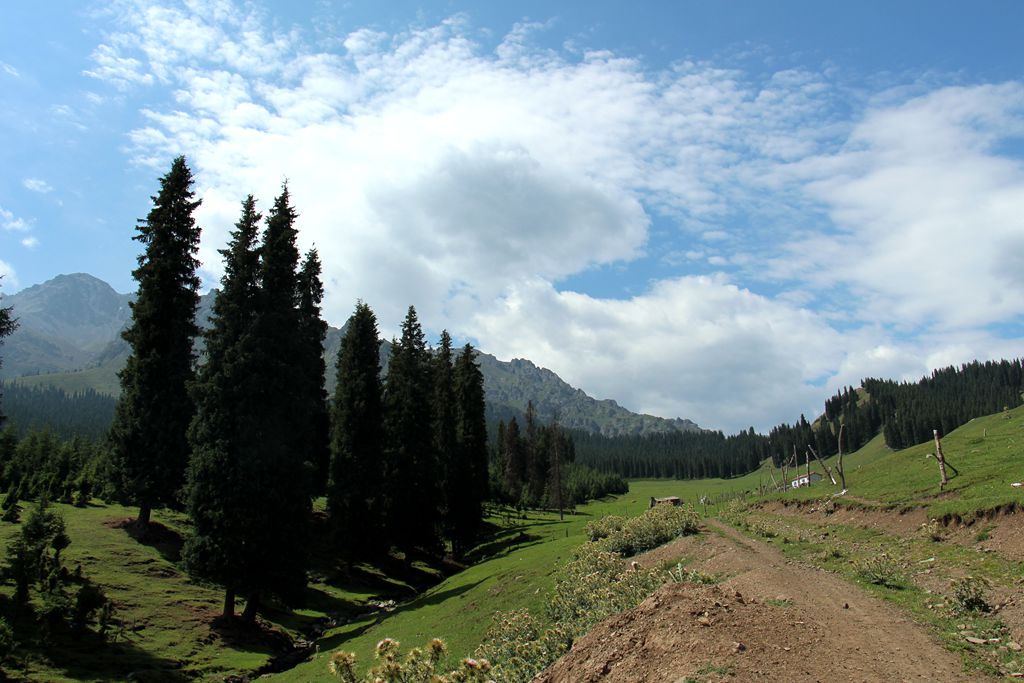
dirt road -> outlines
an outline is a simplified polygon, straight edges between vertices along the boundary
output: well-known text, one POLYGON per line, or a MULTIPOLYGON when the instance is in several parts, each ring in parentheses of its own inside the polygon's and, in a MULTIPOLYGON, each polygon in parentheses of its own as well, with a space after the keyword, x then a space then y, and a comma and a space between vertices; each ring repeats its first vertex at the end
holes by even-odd
POLYGON ((715 681, 844 682, 885 683, 904 681, 958 682, 979 680, 979 676, 963 674, 960 660, 898 609, 835 575, 789 560, 770 545, 744 537, 725 525, 709 519, 707 530, 698 537, 682 539, 637 559, 646 567, 683 555, 701 558, 686 567, 730 577, 715 587, 683 583, 667 585, 636 608, 605 621, 574 645, 573 650, 537 678, 544 683, 602 681, 680 683, 715 681))

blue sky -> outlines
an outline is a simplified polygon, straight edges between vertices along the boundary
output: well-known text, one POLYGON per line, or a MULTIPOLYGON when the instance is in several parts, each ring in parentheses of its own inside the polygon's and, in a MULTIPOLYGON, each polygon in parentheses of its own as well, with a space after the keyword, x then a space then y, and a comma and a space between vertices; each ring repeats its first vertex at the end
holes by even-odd
POLYGON ((869 374, 913 379, 935 367, 974 359, 1022 355, 1024 328, 1024 55, 1019 38, 1024 6, 1017 2, 787 2, 511 3, 138 1, 106 3, 16 3, 0 25, 0 270, 8 293, 67 272, 87 271, 128 292, 137 249, 131 234, 174 155, 185 153, 198 179, 204 283, 214 286, 221 273, 218 255, 244 195, 252 191, 266 208, 287 178, 299 212, 302 247, 317 245, 325 262, 327 319, 340 325, 360 297, 376 310, 386 333, 394 333, 406 306, 414 303, 433 334, 445 327, 502 358, 528 357, 590 393, 651 414, 688 417, 716 429, 762 428, 818 411, 826 394, 869 374))

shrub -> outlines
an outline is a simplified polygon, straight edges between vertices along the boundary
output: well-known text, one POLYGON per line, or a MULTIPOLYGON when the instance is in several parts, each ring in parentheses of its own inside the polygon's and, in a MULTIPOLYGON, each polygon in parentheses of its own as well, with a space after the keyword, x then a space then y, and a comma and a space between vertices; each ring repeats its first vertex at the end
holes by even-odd
POLYGON ((938 520, 933 518, 928 522, 921 525, 920 531, 923 536, 934 542, 941 542, 945 536, 945 530, 938 520))
POLYGON ((435 638, 424 648, 414 648, 402 657, 400 643, 390 638, 386 638, 377 643, 375 655, 376 663, 362 679, 358 678, 355 672, 356 656, 350 652, 338 651, 332 654, 328 662, 328 670, 346 683, 357 683, 361 680, 368 683, 482 683, 488 680, 488 674, 491 668, 489 661, 470 658, 463 659, 460 668, 446 674, 436 673, 440 659, 448 650, 443 641, 435 638))
POLYGON ((601 548, 627 557, 657 547, 680 536, 695 533, 698 529, 699 517, 690 505, 676 506, 658 505, 639 516, 626 521, 619 530, 610 533, 600 541, 601 548))
POLYGON ((719 581, 718 576, 696 570, 686 570, 681 563, 677 563, 675 567, 668 570, 667 573, 670 581, 676 583, 689 583, 707 585, 717 584, 719 581))
POLYGON ((543 630, 540 622, 525 610, 497 614, 477 654, 490 660, 494 665, 491 677, 499 683, 526 683, 568 650, 575 639, 586 633, 594 624, 608 617, 636 606, 663 583, 666 574, 656 570, 635 570, 626 567, 620 556, 600 547, 600 543, 589 543, 578 548, 573 559, 558 572, 554 590, 547 603, 545 616, 556 626, 543 630))
POLYGON ((578 549, 573 559, 558 572, 554 591, 546 607, 546 615, 551 622, 567 625, 570 634, 574 638, 584 633, 594 624, 611 615, 625 610, 639 603, 663 583, 663 579, 656 570, 639 570, 627 569, 618 555, 603 549, 594 544, 585 544, 578 549))
POLYGON ((492 678, 500 683, 515 683, 531 681, 535 675, 567 652, 573 640, 569 635, 564 624, 557 624, 551 628, 544 629, 538 620, 525 609, 496 613, 481 645, 476 654, 494 663, 492 678))
POLYGON ((907 584, 907 579, 899 564, 884 554, 868 558, 855 564, 858 575, 864 580, 872 584, 894 589, 903 589, 907 584))
POLYGON ((986 580, 980 577, 967 576, 952 581, 953 593, 953 610, 960 613, 977 612, 989 612, 991 608, 986 599, 985 594, 989 584, 986 580))
POLYGON ((610 515, 587 523, 585 527, 585 532, 591 542, 599 541, 622 529, 625 522, 624 518, 618 516, 610 515))

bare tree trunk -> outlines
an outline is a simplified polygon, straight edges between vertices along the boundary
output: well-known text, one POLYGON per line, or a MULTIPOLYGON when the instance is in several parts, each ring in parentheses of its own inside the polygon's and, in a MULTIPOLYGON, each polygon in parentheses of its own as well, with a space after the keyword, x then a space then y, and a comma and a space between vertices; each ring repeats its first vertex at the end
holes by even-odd
MULTIPOLYGON (((809 453, 805 452, 805 473, 807 480, 807 486, 810 486, 810 457, 809 453)), ((794 454, 796 449, 794 444, 794 454)))
POLYGON ((780 488, 778 484, 774 478, 772 471, 769 468, 769 474, 771 478, 773 486, 773 490, 778 492, 780 488))
POLYGON ((146 504, 141 504, 139 510, 139 514, 136 522, 141 529, 145 529, 148 528, 150 522, 152 509, 150 505, 146 504))
POLYGON ((821 465, 825 471, 828 475, 831 481, 834 486, 838 484, 830 469, 826 464, 820 457, 813 448, 813 447, 808 444, 808 449, 812 455, 813 454, 816 459, 821 465))
POLYGON ((838 457, 836 469, 841 481, 841 486, 843 491, 847 490, 843 465, 843 459, 842 438, 845 425, 844 424, 840 424, 838 439, 838 457))
POLYGON ((223 616, 226 620, 230 620, 234 618, 235 608, 235 591, 233 587, 225 587, 225 594, 223 612, 223 616))
POLYGON ((255 624, 256 615, 259 608, 260 598, 259 592, 254 591, 249 595, 244 609, 242 615, 242 621, 249 625, 255 624))
POLYGON ((941 442, 937 429, 933 429, 933 435, 936 447, 936 458, 938 462, 940 473, 940 489, 941 491, 948 482, 946 470, 947 466, 957 475, 959 474, 955 467, 946 462, 941 446, 941 442))

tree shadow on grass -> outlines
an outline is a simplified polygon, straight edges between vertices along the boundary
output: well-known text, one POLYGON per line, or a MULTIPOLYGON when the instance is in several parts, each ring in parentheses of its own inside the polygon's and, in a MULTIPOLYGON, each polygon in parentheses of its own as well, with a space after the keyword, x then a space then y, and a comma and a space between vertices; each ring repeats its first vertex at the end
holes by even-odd
POLYGON ((496 537, 490 541, 477 546, 466 556, 466 561, 470 564, 474 564, 516 551, 536 544, 541 541, 541 537, 512 529, 506 533, 496 537))
MULTIPOLYGON (((319 641, 320 650, 329 652, 339 649, 345 643, 364 634, 371 628, 385 622, 392 617, 410 610, 415 610, 439 604, 463 594, 481 584, 484 579, 475 582, 446 590, 424 595, 416 599, 404 604, 389 612, 381 612, 375 615, 365 615, 366 622, 357 627, 340 632, 319 641)), ((361 622, 364 618, 357 618, 356 622, 361 622)))
POLYGON ((41 638, 37 621, 24 618, 12 622, 19 645, 0 671, 0 680, 27 680, 27 674, 36 671, 33 680, 40 680, 37 673, 41 668, 59 670, 65 679, 117 681, 131 680, 148 683, 184 683, 196 678, 182 670, 182 662, 160 656, 142 649, 132 642, 130 633, 111 632, 106 639, 93 631, 79 633, 63 630, 54 634, 47 641, 41 638))
POLYGON ((128 518, 107 521, 104 525, 114 528, 122 529, 139 544, 154 548, 166 560, 173 563, 179 562, 181 558, 181 550, 185 541, 179 532, 156 521, 151 521, 147 526, 139 525, 136 520, 128 518))

